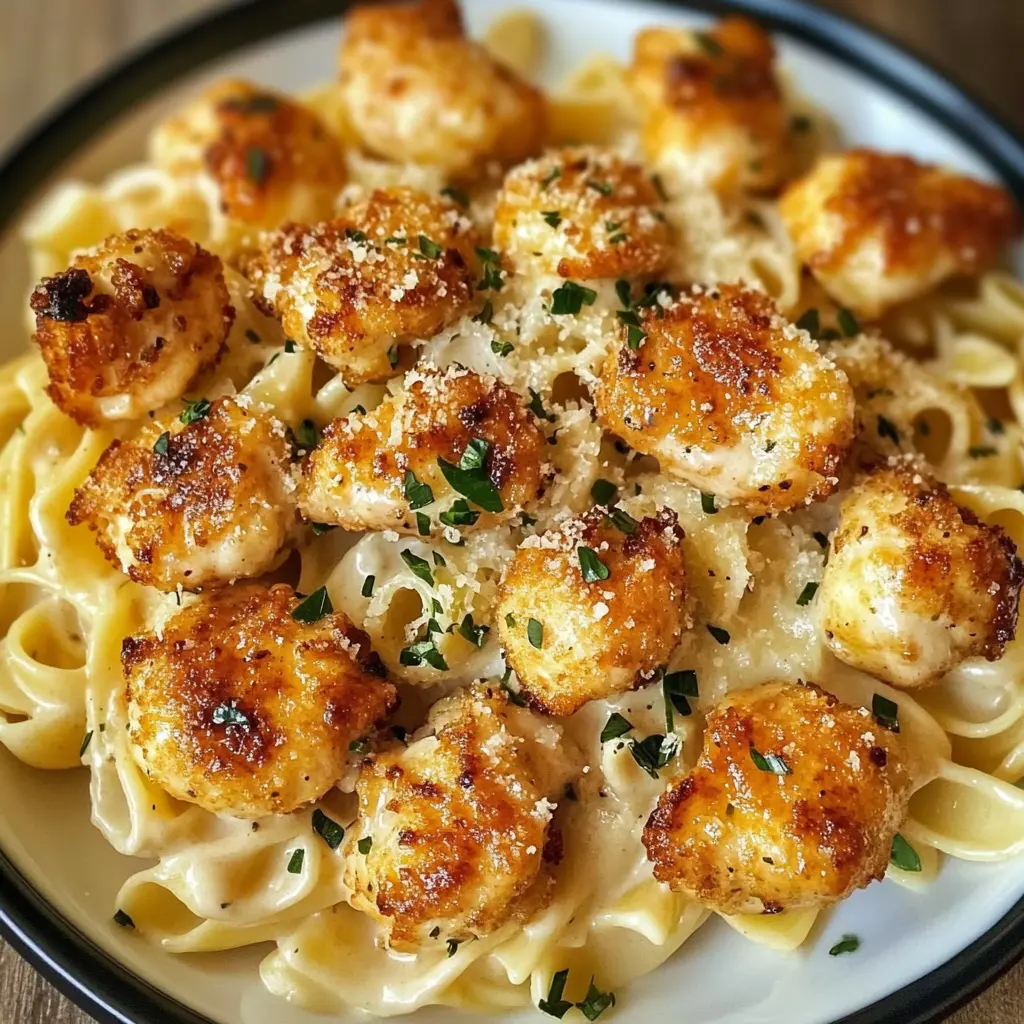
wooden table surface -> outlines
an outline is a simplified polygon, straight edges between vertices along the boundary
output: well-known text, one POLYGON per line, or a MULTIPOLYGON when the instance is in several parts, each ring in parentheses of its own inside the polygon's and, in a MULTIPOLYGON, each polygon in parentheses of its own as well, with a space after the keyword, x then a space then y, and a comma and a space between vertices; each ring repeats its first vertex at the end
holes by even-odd
MULTIPOLYGON (((220 5, 225 0, 12 0, 3 0, 6 43, 0 63, 0 151, 6 148, 26 126, 85 78, 101 70, 111 59, 196 14, 220 5)), ((858 16, 905 42, 944 69, 955 69, 954 75, 1024 134, 1024 5, 1018 0, 824 0, 824 5, 858 16)), ((91 1020, 38 976, 9 946, 0 941, 0 1024, 88 1024, 91 1020)), ((949 1018, 949 1024, 1021 1024, 1024 1019, 1024 962, 974 1002, 949 1018)))

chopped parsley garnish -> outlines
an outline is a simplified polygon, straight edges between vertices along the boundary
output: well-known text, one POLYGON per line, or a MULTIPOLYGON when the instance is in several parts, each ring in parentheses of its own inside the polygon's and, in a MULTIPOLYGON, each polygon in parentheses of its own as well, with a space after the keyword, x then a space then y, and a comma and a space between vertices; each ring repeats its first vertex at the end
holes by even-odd
POLYGON ((635 762, 652 778, 658 778, 657 771, 666 766, 678 752, 680 745, 678 737, 674 735, 653 734, 640 741, 633 741, 630 745, 630 751, 635 762))
POLYGON ((135 924, 133 920, 126 912, 121 909, 118 909, 113 916, 114 922, 120 926, 126 928, 135 929, 135 924))
POLYGON ((346 225, 345 231, 345 235, 347 239, 360 243, 367 243, 367 235, 362 231, 346 225))
POLYGON ((631 286, 629 281, 624 279, 618 279, 615 284, 615 290, 620 303, 624 306, 627 311, 632 307, 631 291, 631 286))
POLYGON ((461 498, 455 500, 450 508, 440 513, 439 518, 442 524, 450 527, 471 526, 479 519, 480 513, 470 508, 466 500, 461 498))
POLYGON ((287 872, 293 874, 300 874, 304 863, 304 848, 299 847, 293 851, 287 865, 287 872))
POLYGON ((504 508, 500 493, 487 474, 482 461, 490 445, 482 439, 474 439, 463 453, 458 467, 439 457, 436 461, 445 479, 452 488, 471 502, 487 512, 501 512, 504 508))
POLYGON ((350 412, 361 415, 366 415, 366 408, 361 404, 357 404, 350 412))
POLYGON ((416 554, 411 549, 404 549, 401 553, 401 557, 412 573, 432 587, 434 586, 434 580, 431 568, 427 560, 416 554))
POLYGON ((817 337, 820 330, 820 317, 817 308, 810 308, 803 313, 795 323, 796 327, 806 331, 813 337, 817 337))
POLYGON ((592 975, 585 999, 575 1004, 589 1021, 596 1021, 607 1008, 615 1005, 616 1001, 615 995, 610 992, 603 992, 596 987, 594 978, 592 975))
POLYGON ((608 579, 611 571, 600 559, 595 551, 591 548, 582 545, 577 548, 577 552, 584 582, 592 583, 608 579))
POLYGON ((170 436, 169 432, 163 431, 157 439, 153 446, 153 452, 158 455, 165 456, 168 454, 168 447, 170 436))
POLYGON ((256 186, 262 186, 266 181, 270 172, 270 157, 262 147, 252 146, 246 150, 246 175, 256 186))
POLYGON ((418 239, 419 252, 425 257, 429 259, 437 259, 441 257, 444 251, 443 247, 433 241, 427 236, 423 234, 419 234, 418 239))
POLYGON ((552 414, 546 411, 540 395, 533 388, 529 388, 530 401, 526 407, 538 418, 545 421, 554 422, 556 417, 552 414))
POLYGON ((968 452, 970 457, 975 459, 995 456, 997 452, 996 448, 986 445, 978 445, 969 447, 968 452))
POLYGON ((509 701, 514 705, 520 707, 527 707, 528 703, 524 695, 520 692, 511 688, 509 681, 512 669, 508 668, 504 676, 500 682, 500 687, 506 694, 509 701))
POLYGON ((842 939, 831 947, 829 951, 829 956, 837 956, 856 952, 860 946, 860 941, 857 936, 850 934, 845 934, 842 939))
POLYGON ((636 351, 647 336, 642 327, 639 316, 633 309, 625 309, 616 312, 617 319, 626 327, 627 346, 632 350, 636 351))
POLYGON ((475 250, 483 265, 483 276, 478 285, 478 290, 487 290, 500 291, 504 283, 501 276, 501 260, 499 252, 486 248, 478 247, 475 250))
POLYGON ((486 642, 490 627, 486 625, 475 625, 472 614, 467 613, 458 627, 458 631, 461 636, 478 648, 482 648, 486 642))
POLYGON ((723 628, 708 624, 707 628, 712 637, 721 645, 728 645, 731 639, 729 632, 723 628))
POLYGON ((614 186, 608 182, 602 182, 595 179, 588 179, 584 182, 587 187, 606 197, 612 195, 614 191, 614 186))
POLYGON ((403 482, 403 488, 404 494, 409 503, 410 510, 420 509, 434 502, 434 496, 430 486, 418 480, 412 470, 406 470, 403 482))
POLYGON ((721 56, 724 52, 720 43, 710 34, 703 32, 694 32, 694 38, 699 47, 708 55, 714 57, 721 56))
POLYGON ((365 577, 361 589, 361 595, 364 597, 371 597, 373 593, 375 582, 375 575, 370 574, 365 577))
POLYGON ((874 693, 872 699, 872 715, 878 723, 893 733, 900 733, 900 727, 898 717, 898 704, 878 693, 874 693))
POLYGON ((357 841, 357 849, 359 853, 364 856, 368 855, 372 847, 373 843, 373 838, 368 836, 362 838, 357 841))
POLYGON ((792 769, 781 754, 770 753, 763 754, 751 745, 750 750, 751 758, 758 770, 782 776, 792 774, 792 769))
POLYGON ((546 189, 550 184, 560 177, 561 173, 561 169, 556 166, 542 179, 541 178, 540 186, 542 190, 546 189))
POLYGON ((93 730, 88 730, 85 734, 80 746, 79 757, 83 757, 91 742, 93 735, 93 730))
POLYGON ((512 343, 507 341, 501 341, 495 337, 490 344, 491 351, 495 354, 502 358, 506 357, 513 351, 514 347, 512 343))
POLYGON ((698 684, 697 675, 694 670, 684 670, 666 674, 663 680, 663 690, 665 705, 666 729, 669 734, 674 730, 673 708, 682 716, 689 716, 693 713, 688 698, 698 696, 698 684))
POLYGON ((287 354, 294 354, 297 350, 297 343, 292 339, 286 339, 284 347, 284 352, 287 354))
POLYGON ((461 943, 461 940, 450 939, 446 941, 447 957, 450 958, 454 956, 458 949, 461 943))
POLYGON ((400 355, 399 350, 397 345, 392 345, 387 351, 387 356, 389 364, 392 369, 396 368, 399 362, 400 355))
POLYGON ((436 926, 430 931, 429 936, 432 938, 437 938, 440 934, 440 926, 436 926))
POLYGON ((618 712, 612 712, 600 734, 600 742, 605 743, 618 738, 635 728, 631 722, 618 712))
POLYGON ((716 506, 715 495, 701 492, 701 504, 702 510, 705 514, 710 515, 716 514, 718 510, 716 506))
POLYGON ((578 315, 584 305, 590 306, 595 302, 597 295, 596 291, 570 280, 564 283, 552 293, 552 302, 550 311, 552 315, 578 315))
POLYGON ((826 534, 817 530, 812 536, 822 549, 826 549, 830 543, 826 534))
POLYGON ((916 850, 900 833, 895 833, 891 845, 890 862, 901 870, 909 872, 921 872, 922 866, 920 858, 916 850))
POLYGON ((291 431, 292 438, 296 447, 303 450, 310 450, 316 447, 320 441, 320 433, 314 421, 307 418, 302 421, 298 427, 291 431))
POLYGON ((623 510, 616 508, 609 510, 607 519, 612 525, 621 532, 630 536, 634 534, 639 527, 639 523, 627 513, 623 510))
POLYGON ((505 614, 505 620, 506 626, 510 629, 514 629, 516 626, 516 621, 514 616, 511 612, 505 614))
POLYGON ((803 133, 811 130, 812 126, 812 121, 808 116, 801 114, 792 116, 790 123, 792 130, 799 133, 803 133))
POLYGON ((385 238, 385 244, 393 244, 397 246, 405 246, 407 243, 407 238, 404 236, 389 236, 385 238))
POLYGON ((1005 433, 1005 425, 1001 420, 995 417, 990 417, 986 422, 986 426, 989 432, 994 435, 1001 435, 1005 433))
POLYGON ((591 487, 591 497, 595 504, 607 506, 614 502, 617 494, 617 488, 612 482, 605 479, 597 479, 591 487))
POLYGON ((564 990, 569 972, 567 968, 555 973, 552 978, 547 998, 539 1000, 538 1007, 544 1013, 559 1019, 563 1018, 565 1013, 575 1005, 571 1002, 563 998, 564 990))
POLYGON ((861 333, 861 326, 855 315, 847 307, 841 307, 837 313, 837 323, 844 337, 851 338, 861 333))
POLYGON ((797 599, 797 605, 803 607, 809 604, 814 597, 819 587, 819 582, 808 582, 804 587, 797 599))
POLYGON ((542 649, 543 645, 544 628, 541 622, 532 617, 528 619, 527 630, 527 636, 530 644, 537 649, 542 649))
POLYGON ((546 223, 553 228, 558 228, 559 224, 561 223, 562 217, 559 211, 542 211, 542 216, 546 223))
POLYGON ((250 718, 232 702, 219 705, 212 712, 211 720, 214 725, 220 725, 248 727, 250 718))
POLYGON ((457 187, 451 186, 447 186, 441 189, 441 194, 450 198, 456 203, 464 208, 468 208, 470 204, 469 197, 465 191, 457 187))
POLYGON ((773 451, 777 445, 777 441, 773 439, 769 439, 765 444, 765 451, 769 453, 773 451))
POLYGON ((448 667, 446 661, 433 640, 429 638, 404 648, 400 652, 400 664, 408 666, 417 667, 424 663, 439 671, 446 671, 448 667))
POLYGON ((345 829, 339 824, 329 817, 318 808, 313 811, 312 818, 312 828, 327 844, 332 850, 336 850, 340 845, 345 835, 345 829))
POLYGON ((882 415, 878 415, 877 420, 877 432, 880 437, 890 439, 894 445, 900 445, 900 435, 896 426, 888 419, 882 415))
POLYGON ((179 417, 181 423, 187 425, 204 418, 208 415, 212 407, 212 403, 205 399, 202 398, 194 400, 185 400, 185 408, 181 413, 179 417))
POLYGON ((291 613, 294 620, 305 623, 315 623, 325 616, 333 613, 333 607, 326 586, 321 586, 298 604, 291 613))
POLYGON ((350 752, 362 755, 369 754, 371 747, 368 737, 363 736, 350 741, 348 748, 350 752))
POLYGON ((491 443, 481 438, 472 438, 468 443, 460 459, 459 468, 465 470, 471 470, 484 468, 491 443))
MULTIPOLYGON (((493 303, 489 298, 484 304, 480 311, 472 317, 472 321, 487 325, 491 324, 493 316, 493 303)), ((492 343, 492 351, 493 349, 493 341, 492 343)))
POLYGON ((428 537, 431 531, 430 517, 424 513, 418 511, 414 513, 417 526, 417 531, 419 536, 428 537))

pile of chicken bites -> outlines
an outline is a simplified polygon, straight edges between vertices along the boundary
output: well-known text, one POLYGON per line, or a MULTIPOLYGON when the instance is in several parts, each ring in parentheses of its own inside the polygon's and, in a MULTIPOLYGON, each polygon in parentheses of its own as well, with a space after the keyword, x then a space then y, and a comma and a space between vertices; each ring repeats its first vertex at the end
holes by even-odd
MULTIPOLYGON (((547 98, 466 37, 454 0, 355 9, 347 19, 336 90, 349 127, 344 142, 298 101, 240 81, 219 84, 156 132, 152 159, 171 174, 195 176, 215 201, 218 256, 167 227, 114 235, 36 288, 30 299, 53 402, 79 423, 117 435, 76 493, 66 518, 91 531, 108 562, 143 586, 192 595, 159 629, 124 638, 124 697, 134 758, 156 784, 212 812, 248 818, 299 811, 354 774, 359 811, 342 848, 352 905, 381 924, 382 941, 406 953, 482 936, 545 905, 560 860, 559 804, 586 767, 563 722, 586 704, 659 681, 695 614, 678 513, 668 506, 643 513, 605 491, 538 524, 532 512, 553 486, 560 400, 492 374, 420 357, 423 346, 460 323, 490 330, 495 363, 514 345, 514 308, 530 306, 557 340, 611 298, 600 361, 575 382, 606 438, 676 481, 756 517, 773 517, 831 500, 839 514, 813 609, 824 645, 841 661, 905 691, 929 686, 968 657, 998 659, 1015 633, 1023 569, 1012 541, 957 503, 918 451, 863 429, 858 369, 903 361, 870 322, 952 276, 986 270, 1017 231, 1017 214, 1004 191, 904 157, 863 150, 827 155, 796 179, 790 166, 793 133, 767 36, 751 22, 730 18, 704 32, 659 28, 641 33, 629 71, 640 151, 583 146, 545 149, 547 98), (411 733, 388 727, 400 696, 367 634, 333 607, 326 589, 302 595, 280 577, 287 553, 331 526, 457 544, 481 530, 515 538, 489 617, 462 630, 475 643, 500 644, 509 672, 444 696, 411 733), (782 219, 811 282, 856 329, 830 344, 785 317, 767 295, 739 284, 671 279, 677 237, 665 213, 666 197, 690 189, 778 198, 782 219), (300 430, 216 370, 229 364, 242 314, 279 320, 290 347, 315 354, 320 380, 389 385, 379 405, 300 430), (448 182, 444 190, 346 188, 346 146, 386 163, 430 165, 448 182), (242 273, 249 288, 231 300, 227 282, 242 273)), ((834 698, 825 679, 770 681, 697 709, 707 726, 697 767, 669 780, 642 834, 659 881, 726 914, 830 905, 882 875, 915 784, 914 757, 893 724, 834 698)), ((404 663, 445 669, 429 632, 404 663)))

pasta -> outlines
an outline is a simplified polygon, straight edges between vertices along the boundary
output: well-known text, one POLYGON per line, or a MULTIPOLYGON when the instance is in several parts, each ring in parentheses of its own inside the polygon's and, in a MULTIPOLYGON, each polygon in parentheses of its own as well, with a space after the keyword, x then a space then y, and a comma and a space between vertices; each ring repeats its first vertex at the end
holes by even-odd
MULTIPOLYGON (((175 954, 274 943, 259 973, 271 992, 317 1011, 396 1015, 435 1003, 490 1013, 532 1004, 557 1017, 575 1005, 593 1020, 710 921, 779 953, 799 948, 831 903, 882 875, 915 890, 935 879, 944 855, 985 863, 1024 855, 1024 640, 1016 629, 1024 540, 1024 285, 973 250, 924 268, 916 248, 891 281, 892 232, 915 213, 832 203, 817 159, 834 141, 833 126, 775 72, 769 37, 747 22, 645 33, 633 67, 596 54, 549 97, 527 83, 547 44, 543 22, 516 10, 495 21, 481 45, 466 38, 454 0, 361 8, 344 80, 292 99, 234 81, 210 92, 156 132, 150 160, 99 183, 65 182, 44 200, 23 231, 48 358, 27 354, 0 369, 0 744, 38 770, 88 769, 94 823, 126 862, 114 920, 175 954), (114 382, 141 406, 54 387, 57 360, 83 358, 70 342, 122 304, 156 369, 189 341, 188 284, 151 286, 131 255, 141 233, 210 274, 232 309, 152 403, 130 372, 114 382), (824 880, 835 853, 811 828, 755 838, 756 864, 718 863, 726 894, 692 880, 691 857, 716 857, 754 812, 719 781, 749 774, 783 827, 812 755, 851 777, 853 869, 812 887, 785 859, 804 842, 824 880), (984 645, 973 631, 929 674, 857 656, 852 621, 871 586, 905 649, 915 611, 955 574, 967 597, 993 599, 984 645), (928 558, 896 513, 881 556, 844 527, 851 499, 896 480, 972 532, 961 551, 936 532, 928 558), (839 208, 868 248, 854 270, 807 255, 839 208), (718 838, 698 851, 667 811, 696 792, 718 838), (307 694, 275 713, 258 692, 272 671, 307 694), (227 621, 231 601, 250 586, 263 619, 227 621), (458 87, 456 121, 416 119, 458 87), (136 745, 144 723, 163 748, 164 775, 136 745), (298 731, 312 692, 317 754, 304 753, 298 731), (191 729, 153 726, 152 691, 191 729), (692 416, 657 419, 669 382, 692 416), (728 729, 738 729, 739 767, 721 768, 728 729), (888 795, 867 801, 863 756, 888 795), (174 631, 211 615, 204 641, 174 631), (147 337, 156 308, 177 333, 147 337), (377 68, 387 66, 392 98, 377 90, 377 68), (829 748, 836 718, 853 739, 829 748), (161 656, 158 688, 143 662, 161 656), (945 574, 913 576, 946 558, 945 574)), ((935 169, 929 209, 941 222, 952 184, 935 169)), ((998 243, 1017 229, 1014 213, 990 207, 998 243)), ((963 615, 947 603, 929 621, 950 634, 963 615)))

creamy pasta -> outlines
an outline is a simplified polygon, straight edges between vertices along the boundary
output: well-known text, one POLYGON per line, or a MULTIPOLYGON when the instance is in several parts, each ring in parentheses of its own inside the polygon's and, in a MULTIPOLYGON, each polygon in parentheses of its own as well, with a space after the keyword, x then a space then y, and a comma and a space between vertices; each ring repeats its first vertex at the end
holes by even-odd
POLYGON ((1018 223, 1003 191, 900 158, 837 149, 835 129, 779 76, 770 39, 752 23, 730 18, 704 33, 655 27, 640 34, 630 67, 598 54, 549 97, 527 82, 545 43, 543 22, 512 11, 472 43, 451 0, 353 12, 337 80, 295 99, 244 83, 223 82, 155 131, 147 160, 99 183, 65 182, 42 202, 23 232, 37 286, 28 321, 40 349, 0 368, 0 743, 36 769, 90 771, 93 823, 126 860, 114 921, 175 954, 272 943, 260 973, 270 991, 313 1010, 397 1015, 428 1005, 599 1016, 713 918, 772 950, 796 950, 829 906, 883 875, 914 890, 934 880, 943 856, 990 862, 1024 854, 1024 641, 1016 635, 1024 527, 1024 286, 997 264, 1018 223))

